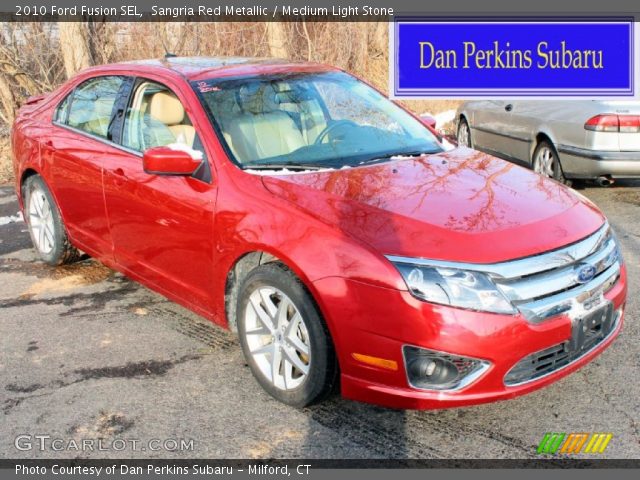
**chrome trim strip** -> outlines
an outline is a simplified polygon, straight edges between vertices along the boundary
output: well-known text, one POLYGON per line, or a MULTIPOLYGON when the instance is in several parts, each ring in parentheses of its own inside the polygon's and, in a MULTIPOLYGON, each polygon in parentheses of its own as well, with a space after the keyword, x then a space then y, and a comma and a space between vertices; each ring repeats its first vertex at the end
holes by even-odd
POLYGON ((497 131, 498 130, 491 129, 484 127, 474 126, 470 126, 470 128, 481 132, 495 135, 507 138, 514 140, 528 143, 532 143, 532 139, 530 138, 515 135, 497 131))
POLYGON ((98 135, 82 130, 78 128, 55 121, 51 123, 56 126, 80 135, 97 141, 104 144, 137 156, 141 158, 143 157, 143 153, 112 141, 98 135))
POLYGON ((612 151, 592 150, 566 145, 557 145, 558 152, 578 157, 595 160, 608 161, 640 161, 640 151, 612 151))
POLYGON ((609 223, 605 222, 596 232, 577 242, 561 248, 536 255, 499 263, 487 264, 456 262, 407 257, 392 255, 386 255, 387 259, 394 263, 401 263, 420 266, 426 266, 457 269, 487 273, 497 279, 511 279, 539 273, 573 264, 583 259, 598 250, 610 233, 609 223))
MULTIPOLYGON (((515 387, 540 380, 559 372, 571 366, 583 358, 587 354, 591 352, 603 344, 619 330, 621 325, 620 322, 623 312, 622 306, 621 308, 617 309, 615 313, 616 317, 614 321, 614 325, 610 332, 599 342, 594 345, 590 350, 585 351, 580 355, 567 364, 555 370, 546 373, 538 377, 520 382, 516 383, 506 383, 503 377, 503 384, 507 387, 515 387)), ((535 354, 547 349, 543 349, 537 352, 533 352, 523 357, 511 367, 505 376, 508 375, 511 370, 528 356, 535 354)), ((547 348, 553 347, 553 345, 547 348)))

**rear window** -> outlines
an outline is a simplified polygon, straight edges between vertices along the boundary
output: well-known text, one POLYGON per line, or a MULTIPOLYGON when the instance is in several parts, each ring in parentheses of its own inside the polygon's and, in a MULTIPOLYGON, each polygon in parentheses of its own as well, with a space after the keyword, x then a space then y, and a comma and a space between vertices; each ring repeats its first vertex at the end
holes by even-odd
POLYGON ((79 85, 59 106, 55 117, 56 121, 99 137, 108 138, 108 131, 115 103, 124 78, 119 76, 107 76, 90 79, 79 85))

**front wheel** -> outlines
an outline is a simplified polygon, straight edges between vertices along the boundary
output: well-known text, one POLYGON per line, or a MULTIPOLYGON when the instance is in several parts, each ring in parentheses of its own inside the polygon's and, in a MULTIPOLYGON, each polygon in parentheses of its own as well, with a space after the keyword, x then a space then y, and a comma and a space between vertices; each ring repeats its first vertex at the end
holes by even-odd
POLYGON ((544 140, 539 143, 534 152, 532 167, 535 172, 545 177, 552 178, 561 183, 569 184, 563 173, 558 155, 555 149, 551 143, 545 140, 544 140))
POLYGON ((264 389, 275 398, 288 405, 303 407, 320 400, 332 391, 337 375, 337 362, 329 333, 310 295, 296 276, 284 266, 274 263, 256 267, 246 278, 241 286, 238 299, 237 318, 239 337, 245 358, 253 374, 264 389))

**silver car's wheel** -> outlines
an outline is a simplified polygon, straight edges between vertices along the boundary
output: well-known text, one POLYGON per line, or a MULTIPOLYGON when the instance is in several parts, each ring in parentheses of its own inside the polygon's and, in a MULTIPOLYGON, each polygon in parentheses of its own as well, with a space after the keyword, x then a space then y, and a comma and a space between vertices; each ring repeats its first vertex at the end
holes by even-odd
POLYGON ((39 186, 35 186, 31 192, 28 204, 28 214, 29 216, 28 223, 32 236, 34 244, 37 249, 41 254, 46 255, 50 254, 56 247, 56 240, 54 218, 52 208, 46 194, 39 186))
POLYGON ((566 179, 563 172, 558 155, 552 143, 547 140, 542 140, 537 146, 533 155, 532 167, 535 172, 545 177, 552 178, 561 183, 569 185, 571 182, 566 179))
POLYGON ((249 304, 245 311, 245 335, 248 349, 260 372, 272 385, 278 389, 286 391, 296 389, 306 380, 312 362, 308 330, 303 317, 293 301, 284 293, 278 289, 270 287, 258 287, 249 296, 249 304))
POLYGON ((538 149, 535 157, 533 167, 534 171, 539 174, 550 178, 554 178, 555 166, 555 156, 553 152, 550 147, 544 145, 538 149))
POLYGON ((468 124, 466 120, 461 119, 459 124, 457 136, 458 144, 465 147, 471 148, 471 140, 470 129, 468 124))

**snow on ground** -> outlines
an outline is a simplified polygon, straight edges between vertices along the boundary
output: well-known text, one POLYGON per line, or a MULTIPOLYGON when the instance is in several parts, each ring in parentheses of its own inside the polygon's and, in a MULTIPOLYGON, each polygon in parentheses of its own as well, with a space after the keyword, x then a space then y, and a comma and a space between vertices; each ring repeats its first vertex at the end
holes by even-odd
POLYGON ((5 225, 12 223, 20 222, 24 221, 21 212, 17 212, 16 215, 10 216, 6 216, 0 217, 0 226, 5 225))
POLYGON ((428 112, 423 113, 423 115, 428 115, 436 119, 436 128, 440 130, 448 123, 453 122, 456 114, 456 110, 450 109, 436 114, 432 114, 428 112))

